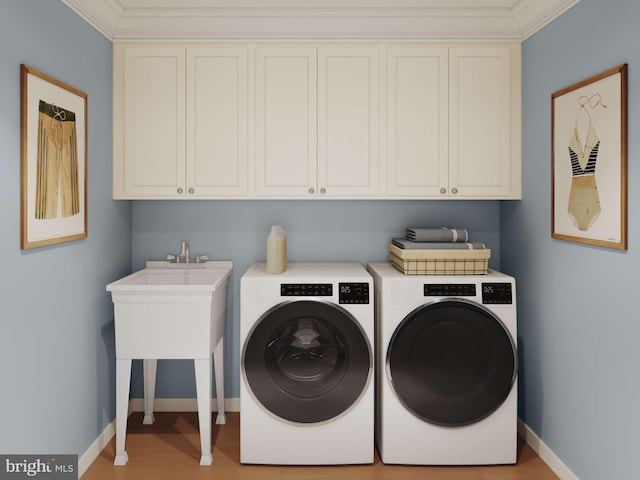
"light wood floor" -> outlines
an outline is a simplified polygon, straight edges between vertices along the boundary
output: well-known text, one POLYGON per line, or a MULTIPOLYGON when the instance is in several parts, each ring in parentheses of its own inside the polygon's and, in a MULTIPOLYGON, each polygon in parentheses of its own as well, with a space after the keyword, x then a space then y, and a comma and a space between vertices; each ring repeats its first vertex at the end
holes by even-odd
POLYGON ((518 463, 514 466, 449 467, 383 465, 376 454, 374 465, 305 467, 293 466, 256 466, 239 464, 239 413, 227 413, 227 425, 213 425, 212 443, 214 460, 211 466, 199 467, 200 451, 196 412, 172 413, 162 412, 156 413, 156 422, 152 425, 142 425, 143 414, 136 412, 129 417, 126 444, 129 461, 126 466, 114 467, 115 443, 113 439, 83 476, 83 480, 127 479, 134 480, 170 480, 196 479, 219 480, 309 480, 313 479, 348 480, 516 480, 545 480, 558 478, 534 452, 520 439, 518 463))

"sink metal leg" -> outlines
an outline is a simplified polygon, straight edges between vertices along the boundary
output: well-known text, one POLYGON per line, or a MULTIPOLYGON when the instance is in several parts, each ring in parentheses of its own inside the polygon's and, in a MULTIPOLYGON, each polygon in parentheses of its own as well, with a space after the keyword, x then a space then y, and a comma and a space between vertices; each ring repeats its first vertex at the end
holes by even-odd
POLYGON ((225 402, 224 389, 224 337, 221 337, 218 343, 214 350, 214 365, 216 389, 217 411, 216 424, 225 424, 226 422, 225 402))
POLYGON ((194 359, 196 383, 196 387, 201 448, 201 456, 200 465, 211 465, 213 460, 211 449, 211 401, 212 379, 211 356, 207 359, 194 359))
POLYGON ((125 450, 125 446, 129 399, 131 369, 132 359, 116 359, 116 452, 114 465, 119 466, 125 465, 128 461, 128 456, 125 450))
POLYGON ((155 420, 153 409, 154 405, 157 370, 157 359, 144 359, 143 362, 144 390, 144 414, 143 424, 153 424, 155 420))

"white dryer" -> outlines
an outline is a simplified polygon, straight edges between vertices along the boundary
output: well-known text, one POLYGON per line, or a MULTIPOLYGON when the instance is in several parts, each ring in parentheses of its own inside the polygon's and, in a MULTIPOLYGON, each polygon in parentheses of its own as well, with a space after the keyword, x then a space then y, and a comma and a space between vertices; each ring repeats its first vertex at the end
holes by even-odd
POLYGON ((491 269, 487 275, 426 276, 404 275, 389 263, 370 263, 367 268, 374 278, 376 311, 377 357, 376 440, 381 461, 393 464, 448 465, 511 464, 517 461, 517 348, 515 279, 491 269))
POLYGON ((284 273, 276 275, 266 273, 264 262, 251 265, 241 280, 240 340, 241 344, 240 453, 242 463, 315 465, 372 463, 374 458, 374 405, 373 368, 374 314, 372 277, 360 263, 289 263, 284 273))

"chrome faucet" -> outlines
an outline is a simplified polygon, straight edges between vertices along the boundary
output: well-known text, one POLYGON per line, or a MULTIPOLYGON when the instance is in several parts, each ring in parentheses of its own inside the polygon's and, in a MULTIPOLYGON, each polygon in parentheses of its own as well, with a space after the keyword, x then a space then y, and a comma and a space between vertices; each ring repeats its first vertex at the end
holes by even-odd
MULTIPOLYGON (((173 255, 171 254, 167 255, 166 259, 171 262, 176 263, 192 263, 190 255, 190 250, 188 242, 185 240, 181 240, 181 246, 179 255, 173 255)), ((201 255, 197 255, 194 263, 201 263, 209 260, 209 256, 205 254, 201 255)))
POLYGON ((187 241, 186 240, 182 240, 181 244, 180 257, 179 257, 183 264, 184 263, 189 263, 191 262, 190 255, 189 245, 187 241))

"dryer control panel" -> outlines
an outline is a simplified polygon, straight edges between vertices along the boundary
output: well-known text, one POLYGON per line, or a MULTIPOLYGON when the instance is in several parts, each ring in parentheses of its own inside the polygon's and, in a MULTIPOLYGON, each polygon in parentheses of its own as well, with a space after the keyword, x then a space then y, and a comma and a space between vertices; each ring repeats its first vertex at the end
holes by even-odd
MULTIPOLYGON (((477 293, 476 284, 468 284, 461 283, 457 284, 423 284, 424 297, 475 297, 477 293)), ((481 286, 482 304, 513 304, 511 283, 482 283, 481 286)))
POLYGON ((476 296, 476 284, 424 284, 424 296, 451 297, 455 297, 476 296))

